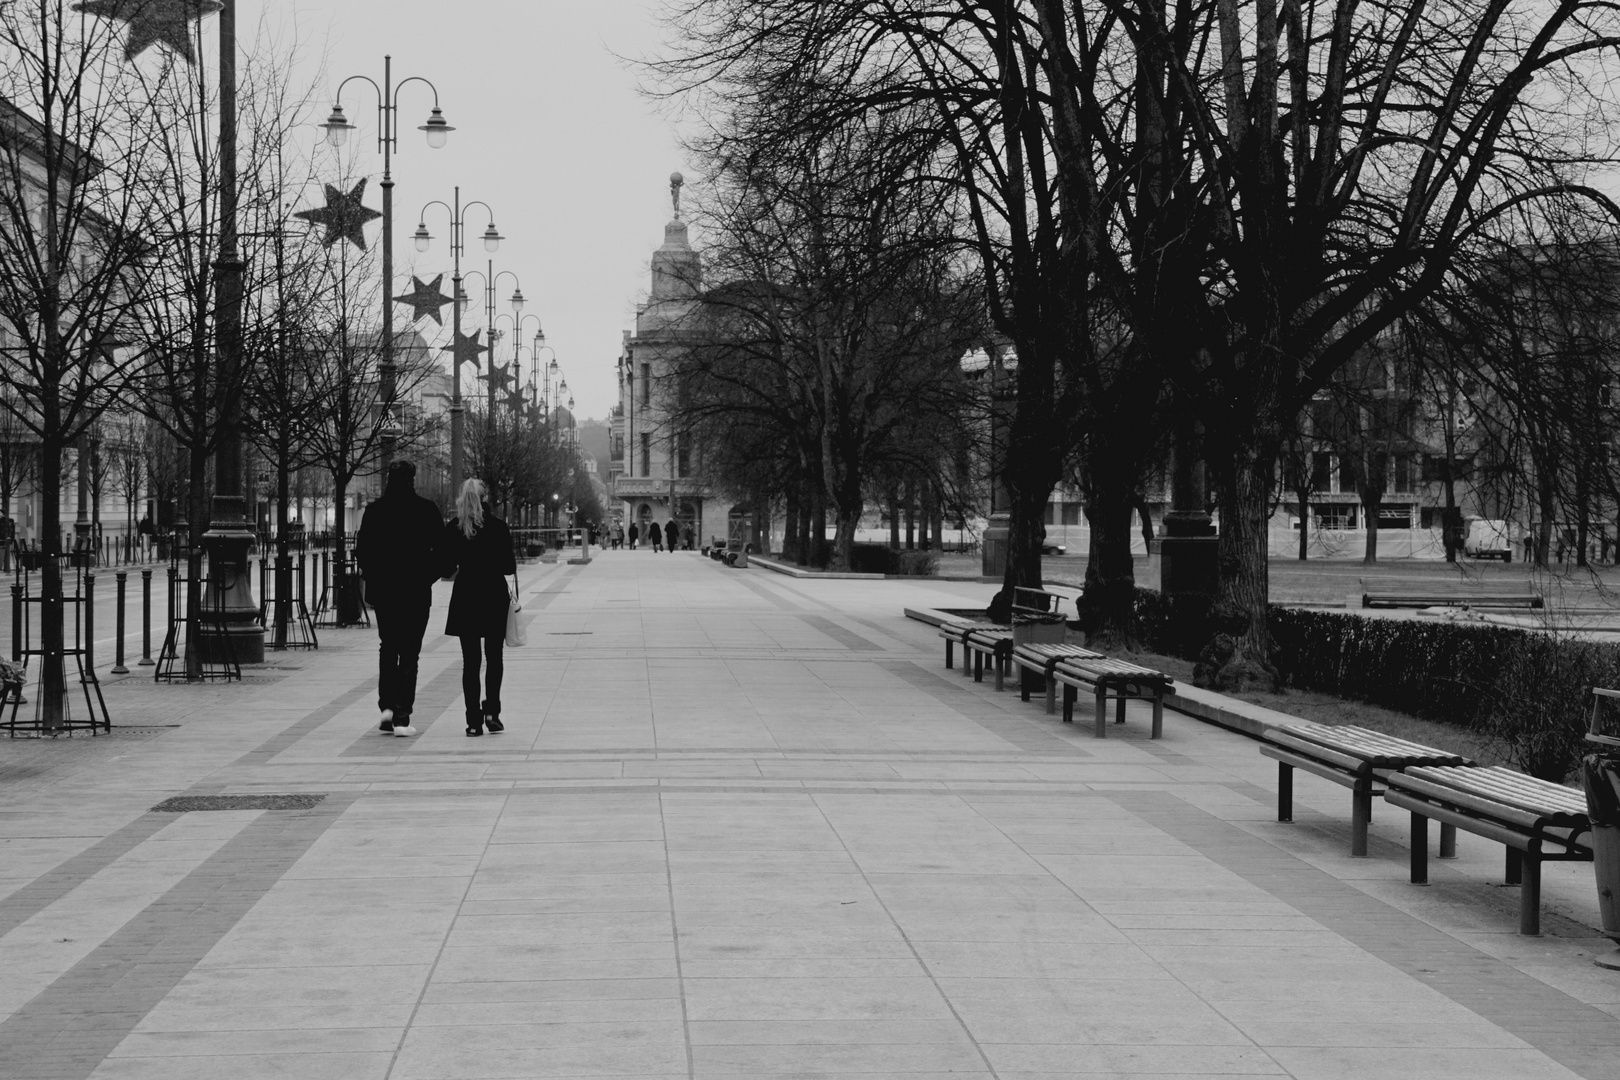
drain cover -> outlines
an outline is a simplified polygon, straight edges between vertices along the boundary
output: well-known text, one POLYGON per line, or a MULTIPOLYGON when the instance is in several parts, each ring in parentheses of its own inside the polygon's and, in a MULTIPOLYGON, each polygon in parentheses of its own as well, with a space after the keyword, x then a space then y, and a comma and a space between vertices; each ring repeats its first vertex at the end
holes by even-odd
POLYGON ((157 812, 175 812, 244 810, 254 809, 271 810, 311 809, 327 796, 323 794, 284 794, 184 796, 169 799, 151 808, 157 812))

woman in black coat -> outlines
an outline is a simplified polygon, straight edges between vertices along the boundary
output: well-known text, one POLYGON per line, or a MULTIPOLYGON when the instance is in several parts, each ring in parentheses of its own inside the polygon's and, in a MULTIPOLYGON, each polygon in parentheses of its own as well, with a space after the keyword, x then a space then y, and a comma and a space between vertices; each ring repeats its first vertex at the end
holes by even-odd
POLYGON ((655 552, 662 551, 662 537, 660 527, 656 521, 648 523, 647 530, 647 536, 655 552))
POLYGON ((500 693, 503 674, 503 652, 510 598, 505 577, 517 573, 509 528, 483 502, 485 491, 482 481, 468 478, 457 501, 458 516, 447 525, 448 546, 456 572, 445 633, 460 639, 464 667, 462 677, 467 737, 481 736, 486 726, 491 733, 502 731, 500 693), (480 702, 480 647, 488 670, 484 677, 485 695, 480 702))

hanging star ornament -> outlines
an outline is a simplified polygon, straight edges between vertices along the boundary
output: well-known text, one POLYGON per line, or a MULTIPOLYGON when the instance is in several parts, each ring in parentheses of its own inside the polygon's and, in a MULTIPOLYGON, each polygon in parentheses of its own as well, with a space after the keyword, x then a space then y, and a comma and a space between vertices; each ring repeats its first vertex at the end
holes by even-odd
POLYGON ((521 387, 514 386, 506 395, 506 405, 516 414, 521 415, 526 404, 526 398, 525 393, 521 387))
POLYGON ((327 206, 318 209, 297 212, 292 216, 326 227, 323 246, 328 248, 341 240, 350 240, 362 251, 367 250, 362 228, 366 223, 383 215, 361 205, 366 182, 362 178, 351 192, 345 193, 331 185, 324 185, 327 206))
POLYGON ((459 334, 456 341, 452 345, 442 346, 440 351, 452 353, 456 366, 465 363, 478 364, 478 357, 480 353, 487 351, 487 347, 483 346, 478 343, 479 330, 471 334, 459 334))
POLYGON ((441 272, 431 283, 425 283, 419 278, 412 276, 413 290, 408 293, 392 298, 397 303, 410 304, 413 308, 412 321, 418 320, 425 316, 431 317, 436 324, 443 325, 442 317, 438 309, 444 305, 453 302, 451 298, 440 293, 440 286, 444 276, 441 272))
POLYGON ((73 10, 98 17, 120 20, 129 25, 125 49, 126 59, 133 60, 153 44, 161 44, 183 57, 189 65, 195 65, 196 59, 190 24, 224 7, 218 0, 84 0, 73 5, 73 10))
POLYGON ((491 363, 491 373, 477 375, 478 380, 487 381, 494 380, 493 385, 498 390, 503 389, 512 378, 507 365, 499 365, 491 363))

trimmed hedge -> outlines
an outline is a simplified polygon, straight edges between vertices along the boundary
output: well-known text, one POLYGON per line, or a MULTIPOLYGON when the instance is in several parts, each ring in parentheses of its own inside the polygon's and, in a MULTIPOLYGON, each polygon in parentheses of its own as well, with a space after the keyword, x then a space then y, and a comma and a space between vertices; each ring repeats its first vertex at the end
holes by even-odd
POLYGON ((931 551, 901 550, 878 544, 854 544, 851 549, 850 568, 851 572, 907 576, 932 576, 937 574, 938 564, 937 555, 931 551))
MULTIPOLYGON (((1273 641, 1272 660, 1286 685, 1368 703, 1493 736, 1502 741, 1514 763, 1533 775, 1560 782, 1570 774, 1582 753, 1591 686, 1620 686, 1620 647, 1545 632, 1476 624, 1370 617, 1354 614, 1272 606, 1268 612, 1273 641)), ((1141 639, 1155 650, 1173 642, 1169 604, 1154 591, 1138 589, 1136 612, 1141 639)))

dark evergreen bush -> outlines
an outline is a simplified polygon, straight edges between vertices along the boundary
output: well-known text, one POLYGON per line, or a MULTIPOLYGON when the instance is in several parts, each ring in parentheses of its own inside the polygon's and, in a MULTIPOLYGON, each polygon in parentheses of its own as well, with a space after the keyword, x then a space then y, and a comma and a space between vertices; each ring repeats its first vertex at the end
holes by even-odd
MULTIPOLYGON (((1560 633, 1438 621, 1388 618, 1273 606, 1270 610, 1273 661, 1287 686, 1334 695, 1491 735, 1501 741, 1514 763, 1533 775, 1561 783, 1576 766, 1582 751, 1591 686, 1620 686, 1620 650, 1613 645, 1576 639, 1560 633)), ((1136 607, 1139 632, 1145 645, 1158 651, 1173 638, 1169 606, 1158 593, 1139 588, 1136 607)))

